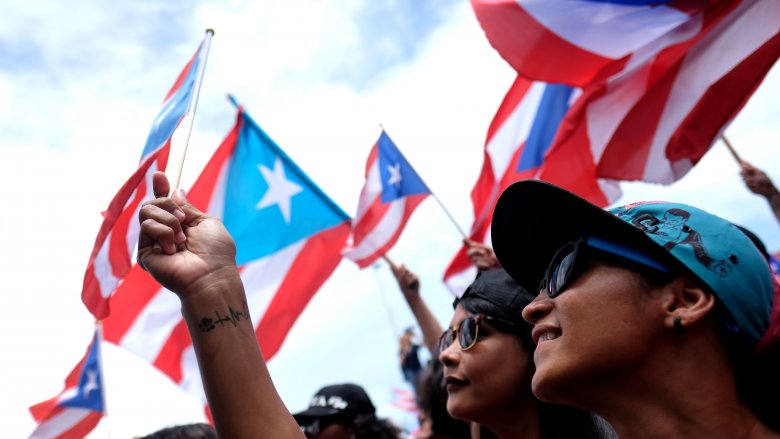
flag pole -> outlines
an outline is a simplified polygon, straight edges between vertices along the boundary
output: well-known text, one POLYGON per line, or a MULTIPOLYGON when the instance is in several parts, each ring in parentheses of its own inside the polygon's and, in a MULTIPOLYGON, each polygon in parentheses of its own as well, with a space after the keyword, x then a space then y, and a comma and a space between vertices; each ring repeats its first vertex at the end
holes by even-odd
POLYGON ((197 54, 203 58, 198 66, 198 70, 196 74, 193 91, 193 95, 190 100, 187 110, 180 123, 174 132, 171 138, 171 150, 179 151, 179 155, 173 164, 174 166, 173 173, 169 175, 169 180, 171 184, 170 196, 178 188, 188 145, 197 108, 197 105, 211 41, 214 34, 213 30, 209 28, 204 32, 206 33, 202 45, 202 53, 197 54))
POLYGON ((722 140, 734 158, 738 163, 738 164, 742 165, 743 162, 735 150, 730 142, 725 135, 726 134, 720 134, 721 140, 722 140))
POLYGON ((464 240, 469 238, 462 229, 448 210, 440 200, 429 187, 430 194, 437 202, 448 217, 452 223, 458 231, 464 240))
MULTIPOLYGON (((379 295, 386 312, 390 325, 394 333, 395 338, 400 336, 400 331, 396 321, 389 305, 387 301, 386 295, 382 280, 380 279, 378 270, 380 267, 379 263, 373 265, 376 278, 377 282, 379 291, 379 295)), ((392 264, 389 259, 385 256, 382 257, 389 263, 392 264)))

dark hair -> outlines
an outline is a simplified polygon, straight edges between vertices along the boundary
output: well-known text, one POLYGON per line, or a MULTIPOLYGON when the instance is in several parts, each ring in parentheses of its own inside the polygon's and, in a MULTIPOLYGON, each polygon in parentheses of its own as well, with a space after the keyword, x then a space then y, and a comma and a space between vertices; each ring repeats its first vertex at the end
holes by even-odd
POLYGON ((738 394, 760 421, 776 432, 780 432, 780 418, 777 414, 777 396, 780 392, 780 377, 778 373, 780 369, 780 343, 769 346, 758 352, 737 333, 731 332, 725 328, 721 329, 722 338, 725 342, 725 347, 734 368, 734 374, 738 394))
POLYGON ((386 419, 378 418, 374 415, 360 416, 355 422, 355 439, 400 439, 401 429, 396 426, 386 419))
MULTIPOLYGON (((590 413, 580 409, 538 401, 540 426, 543 438, 603 438, 605 434, 590 413)), ((536 348, 532 340, 531 333, 533 326, 522 318, 522 308, 535 299, 535 295, 519 285, 509 280, 515 287, 511 302, 520 307, 515 310, 504 306, 500 306, 484 298, 466 293, 452 305, 459 305, 466 311, 473 314, 482 314, 509 322, 516 325, 517 330, 513 332, 520 340, 524 348, 531 354, 536 348)), ((535 363, 531 360, 528 365, 531 371, 535 371, 535 363)), ((482 290, 481 295, 490 294, 490 287, 482 290)), ((496 330, 506 332, 497 325, 496 330)))
POLYGON ((169 427, 162 429, 140 438, 138 439, 219 439, 213 427, 208 424, 202 423, 191 423, 193 424, 188 424, 169 427))
POLYGON ((469 423, 451 417, 446 409, 447 395, 444 379, 442 363, 438 359, 438 348, 432 354, 433 360, 429 361, 419 376, 416 385, 417 403, 419 411, 430 418, 432 425, 432 433, 438 437, 446 437, 452 439, 471 439, 469 423))
MULTIPOLYGON (((737 334, 726 330, 722 330, 722 337, 725 341, 725 346, 734 366, 737 389, 740 396, 760 420, 769 427, 780 432, 780 419, 777 415, 777 396, 780 392, 780 378, 777 373, 780 369, 780 343, 768 347, 759 352, 754 352, 753 347, 737 334)), ((771 259, 762 240, 750 230, 742 226, 735 224, 737 228, 751 240, 767 261, 771 259)))

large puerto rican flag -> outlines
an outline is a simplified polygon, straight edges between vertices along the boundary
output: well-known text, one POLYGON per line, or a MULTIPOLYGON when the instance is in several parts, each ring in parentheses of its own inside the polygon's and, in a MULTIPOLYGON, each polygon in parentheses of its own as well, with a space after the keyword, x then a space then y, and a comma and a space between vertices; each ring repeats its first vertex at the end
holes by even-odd
POLYGON ((138 210, 143 203, 153 197, 151 186, 151 175, 158 170, 165 171, 171 144, 171 138, 185 115, 194 96, 194 89, 197 73, 205 61, 205 52, 203 42, 180 74, 165 98, 160 111, 153 123, 141 156, 138 168, 123 185, 111 201, 108 208, 102 213, 103 221, 96 238, 84 277, 82 293, 82 300, 90 312, 98 319, 104 318, 110 313, 109 298, 134 264, 132 259, 139 233, 139 227, 137 219, 138 210))
MULTIPOLYGON (((473 205, 474 220, 470 232, 469 240, 490 245, 490 226, 496 201, 503 190, 515 181, 528 178, 537 178, 561 121, 580 94, 580 90, 569 86, 530 81, 518 76, 504 98, 488 129, 482 171, 472 190, 471 196, 473 205)), ((465 246, 454 257, 444 275, 444 282, 454 295, 460 295, 475 278, 477 271, 467 256, 465 246)), ((620 191, 615 183, 581 174, 577 185, 579 192, 596 204, 605 205, 619 197, 620 191)))
POLYGON ((100 340, 97 330, 91 344, 86 354, 65 380, 65 389, 56 397, 30 407, 30 412, 39 425, 31 434, 30 439, 81 439, 96 427, 104 414, 104 398, 102 374, 100 364, 100 340))
POLYGON ((429 189, 387 134, 383 130, 378 140, 370 152, 366 167, 366 182, 361 192, 356 216, 352 222, 352 233, 350 246, 344 250, 344 256, 354 261, 359 267, 364 268, 386 253, 398 240, 409 218, 418 205, 431 193, 429 189))
POLYGON ((581 172, 599 178, 670 183, 680 178, 700 159, 742 107, 780 55, 780 2, 773 0, 669 1, 627 0, 471 0, 478 18, 492 45, 523 76, 536 80, 570 84, 584 89, 582 95, 571 109, 546 156, 545 165, 537 177, 576 191, 581 172))
MULTIPOLYGON (((266 361, 271 359, 278 351, 292 325, 316 292, 337 266, 350 229, 348 216, 313 183, 309 178, 243 110, 239 110, 236 123, 186 196, 198 208, 222 219, 237 246, 237 260, 259 343, 266 361)), ((134 265, 112 300, 113 313, 103 322, 105 339, 136 354, 166 374, 183 389, 205 400, 197 364, 188 330, 182 318, 178 298, 155 282, 145 271, 134 265)))

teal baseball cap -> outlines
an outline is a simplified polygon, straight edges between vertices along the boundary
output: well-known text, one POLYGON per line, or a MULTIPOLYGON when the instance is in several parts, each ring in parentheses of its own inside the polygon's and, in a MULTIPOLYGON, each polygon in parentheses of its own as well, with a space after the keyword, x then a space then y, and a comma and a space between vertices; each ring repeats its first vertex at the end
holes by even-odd
POLYGON ((537 288, 554 253, 566 243, 582 237, 596 237, 614 242, 641 252, 671 267, 675 272, 692 274, 715 295, 729 314, 726 323, 728 329, 738 332, 755 347, 770 329, 775 299, 776 283, 766 260, 750 239, 731 222, 692 206, 667 202, 639 202, 605 210, 559 187, 537 180, 525 180, 513 184, 503 192, 496 205, 492 226, 492 241, 497 258, 506 271, 521 285, 532 290, 537 288))

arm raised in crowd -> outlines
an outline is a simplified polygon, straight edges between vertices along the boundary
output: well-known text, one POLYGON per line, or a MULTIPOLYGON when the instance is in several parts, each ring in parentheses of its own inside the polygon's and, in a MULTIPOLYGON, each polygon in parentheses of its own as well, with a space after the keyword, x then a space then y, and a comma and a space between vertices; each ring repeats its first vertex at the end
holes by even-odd
POLYGON ((760 169, 755 167, 748 162, 742 161, 741 175, 747 187, 753 192, 766 198, 776 218, 780 221, 780 193, 767 174, 760 169))
POLYGON ((282 438, 303 437, 300 428, 283 403, 274 386, 259 348, 249 313, 244 290, 235 261, 235 246, 231 237, 220 221, 199 211, 186 200, 183 191, 178 191, 171 197, 166 196, 170 189, 169 183, 164 173, 158 172, 153 177, 154 193, 158 198, 144 204, 140 211, 141 232, 139 238, 138 263, 159 282, 178 296, 182 305, 182 314, 190 333, 216 429, 220 437, 233 438, 277 437, 282 438))
POLYGON ((426 347, 432 352, 436 352, 436 346, 443 329, 431 311, 421 297, 419 292, 420 284, 418 277, 403 265, 397 266, 388 260, 392 271, 405 298, 421 330, 426 347))

